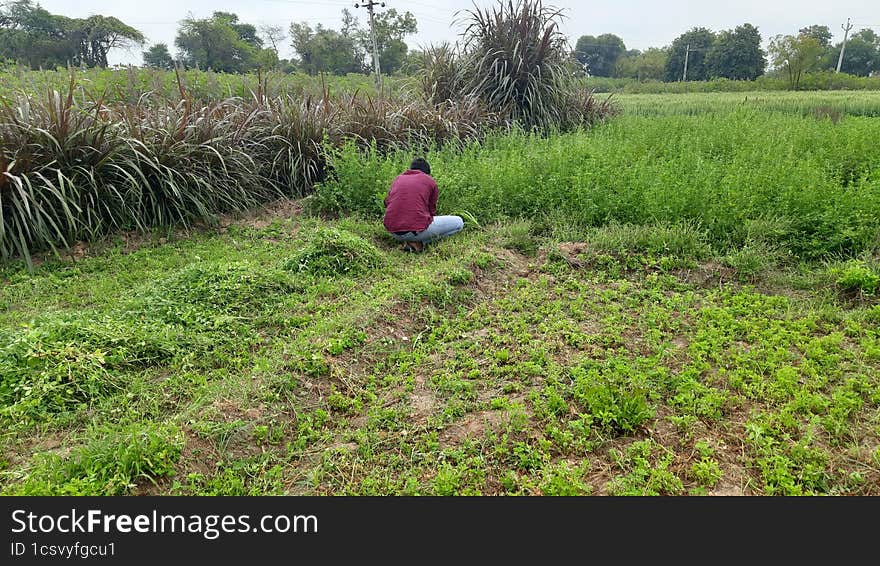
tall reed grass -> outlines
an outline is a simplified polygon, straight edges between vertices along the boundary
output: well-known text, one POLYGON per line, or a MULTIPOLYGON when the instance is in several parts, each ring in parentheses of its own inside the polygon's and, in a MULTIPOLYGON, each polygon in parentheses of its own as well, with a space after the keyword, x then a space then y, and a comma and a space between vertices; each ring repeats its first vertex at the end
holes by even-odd
POLYGON ((321 95, 269 97, 262 87, 248 97, 203 102, 191 96, 180 82, 178 100, 146 94, 133 104, 77 99, 76 83, 72 79, 65 94, 52 90, 40 97, 20 95, 0 106, 0 257, 21 256, 29 259, 31 250, 66 246, 79 239, 91 239, 115 230, 144 229, 160 225, 211 222, 218 213, 247 209, 280 196, 300 197, 326 175, 326 152, 347 142, 386 151, 464 144, 478 139, 500 122, 474 100, 449 101, 436 105, 395 97, 376 98, 355 94, 335 98, 326 91, 321 95))

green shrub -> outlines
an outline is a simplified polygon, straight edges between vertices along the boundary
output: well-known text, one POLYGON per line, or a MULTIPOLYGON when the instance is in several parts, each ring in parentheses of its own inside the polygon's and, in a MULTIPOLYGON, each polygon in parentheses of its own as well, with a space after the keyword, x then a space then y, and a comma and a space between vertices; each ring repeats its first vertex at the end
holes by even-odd
POLYGON ((872 296, 877 295, 880 290, 880 270, 876 265, 872 265, 861 261, 853 261, 845 263, 841 266, 831 268, 830 271, 836 278, 835 283, 842 293, 872 296))

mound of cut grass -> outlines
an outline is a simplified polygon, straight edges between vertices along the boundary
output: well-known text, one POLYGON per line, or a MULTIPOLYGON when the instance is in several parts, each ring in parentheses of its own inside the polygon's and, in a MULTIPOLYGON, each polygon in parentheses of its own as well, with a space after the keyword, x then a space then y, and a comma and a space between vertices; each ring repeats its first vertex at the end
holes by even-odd
POLYGON ((251 312, 254 308, 271 304, 272 297, 280 297, 295 290, 294 282, 289 275, 280 271, 240 261, 228 263, 200 263, 189 266, 157 282, 136 299, 135 310, 169 323, 188 325, 200 325, 216 321, 218 316, 239 316, 251 312))
POLYGON ((174 336, 165 328, 108 316, 96 318, 80 318, 69 315, 42 319, 25 328, 0 334, 0 415, 18 422, 39 420, 90 401, 122 387, 122 373, 130 369, 163 365, 175 355, 177 348, 174 336))
POLYGON ((378 249, 366 240, 348 231, 332 228, 322 228, 317 231, 307 246, 287 261, 283 266, 287 270, 319 276, 333 276, 343 274, 360 274, 382 265, 382 256, 378 249))

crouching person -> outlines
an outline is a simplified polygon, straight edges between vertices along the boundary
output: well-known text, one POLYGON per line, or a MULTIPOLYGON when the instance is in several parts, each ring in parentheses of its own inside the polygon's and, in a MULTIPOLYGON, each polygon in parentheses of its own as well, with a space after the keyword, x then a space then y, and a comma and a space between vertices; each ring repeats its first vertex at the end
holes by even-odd
POLYGON ((461 231, 465 225, 461 217, 455 216, 436 216, 436 209, 439 193, 437 182, 431 177, 430 165, 422 158, 415 158, 409 169, 394 179, 385 202, 384 226, 395 239, 401 242, 403 251, 422 252, 427 244, 461 231))

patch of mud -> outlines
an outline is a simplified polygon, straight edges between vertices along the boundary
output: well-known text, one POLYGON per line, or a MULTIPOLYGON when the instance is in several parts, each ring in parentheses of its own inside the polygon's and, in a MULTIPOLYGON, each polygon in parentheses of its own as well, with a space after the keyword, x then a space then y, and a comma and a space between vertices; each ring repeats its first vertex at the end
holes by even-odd
POLYGON ((440 433, 439 438, 441 445, 455 445, 460 443, 467 438, 475 438, 483 436, 486 431, 495 429, 503 423, 504 419, 504 414, 499 411, 481 411, 476 413, 468 414, 459 421, 451 425, 440 433))
POLYGON ((234 215, 227 215, 220 218, 218 222, 222 232, 234 225, 242 226, 257 229, 263 229, 268 227, 274 222, 281 219, 289 219, 302 215, 303 209, 301 202, 289 199, 280 199, 247 212, 234 215))
POLYGON ((707 262, 699 264, 696 268, 692 268, 673 270, 672 274, 685 283, 689 284, 702 288, 721 287, 726 284, 734 283, 738 283, 736 272, 733 268, 727 267, 715 262, 707 262))

